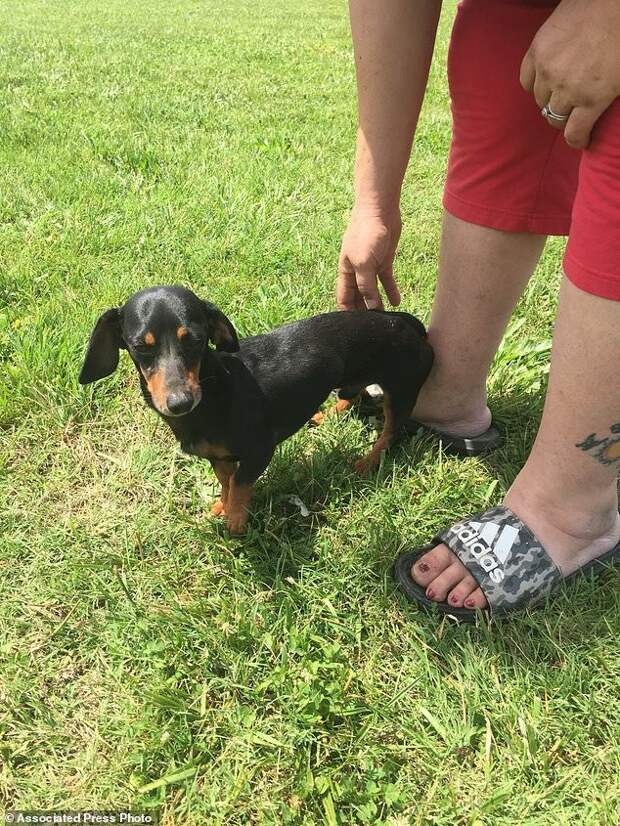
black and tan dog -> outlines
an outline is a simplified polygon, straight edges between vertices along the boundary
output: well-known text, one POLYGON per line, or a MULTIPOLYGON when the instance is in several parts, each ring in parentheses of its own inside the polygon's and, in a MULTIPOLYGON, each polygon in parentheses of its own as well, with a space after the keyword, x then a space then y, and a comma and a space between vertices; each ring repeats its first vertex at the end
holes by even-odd
POLYGON ((333 312, 294 322, 266 334, 239 340, 229 319, 214 305, 201 299, 185 288, 164 286, 145 289, 132 296, 123 307, 110 309, 99 318, 91 336, 79 380, 83 385, 110 375, 117 367, 120 349, 127 349, 136 367, 145 401, 167 422, 185 452, 208 458, 221 484, 221 497, 211 512, 226 515, 231 533, 244 532, 253 485, 269 464, 277 444, 294 434, 312 417, 334 388, 341 388, 341 409, 367 384, 378 383, 384 391, 385 427, 369 454, 357 463, 356 469, 363 473, 373 469, 411 413, 420 389, 430 372, 433 356, 422 322, 405 313, 374 311, 333 312))

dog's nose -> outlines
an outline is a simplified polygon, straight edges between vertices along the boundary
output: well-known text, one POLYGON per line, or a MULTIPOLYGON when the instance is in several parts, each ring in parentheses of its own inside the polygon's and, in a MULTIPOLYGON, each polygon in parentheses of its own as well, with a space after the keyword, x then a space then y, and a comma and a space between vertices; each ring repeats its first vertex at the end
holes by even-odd
POLYGON ((192 408, 194 401, 193 395, 188 391, 180 391, 169 395, 166 402, 168 410, 174 415, 182 415, 190 411, 192 408))

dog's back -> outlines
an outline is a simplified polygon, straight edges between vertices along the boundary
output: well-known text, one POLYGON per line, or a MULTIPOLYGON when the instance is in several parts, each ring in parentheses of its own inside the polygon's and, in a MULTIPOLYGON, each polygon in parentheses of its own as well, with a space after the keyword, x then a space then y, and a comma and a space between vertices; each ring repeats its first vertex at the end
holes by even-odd
POLYGON ((415 387, 415 395, 428 374, 432 361, 432 353, 423 324, 409 313, 377 311, 328 312, 279 327, 270 333, 240 340, 240 352, 233 357, 242 361, 264 393, 280 440, 294 432, 307 421, 335 388, 363 386, 376 383, 406 406, 415 387))

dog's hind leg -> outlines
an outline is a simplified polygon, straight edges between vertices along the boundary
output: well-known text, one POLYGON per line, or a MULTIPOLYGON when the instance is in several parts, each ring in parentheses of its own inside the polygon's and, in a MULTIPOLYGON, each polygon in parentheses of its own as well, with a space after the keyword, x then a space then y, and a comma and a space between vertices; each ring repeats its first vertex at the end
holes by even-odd
POLYGON ((432 363, 432 350, 428 357, 425 364, 417 365, 413 374, 409 367, 398 376, 392 376, 390 381, 386 381, 383 388, 384 392, 383 410, 384 414, 384 424, 382 432, 369 453, 355 464, 355 471, 364 476, 379 465, 382 453, 390 448, 413 411, 420 390, 430 371, 432 363))
POLYGON ((325 419, 327 416, 336 415, 344 412, 356 403, 357 399, 356 398, 350 399, 343 399, 341 398, 333 405, 324 411, 319 411, 311 417, 309 424, 316 426, 320 425, 325 419))
MULTIPOLYGON (((354 467, 356 472, 361 475, 366 475, 377 467, 380 461, 382 453, 392 445, 397 431, 395 424, 396 418, 391 395, 386 391, 384 391, 383 409, 384 413, 384 422, 382 431, 369 453, 355 463, 354 467)), ((402 415, 397 416, 401 419, 402 415)))
POLYGON ((358 403, 363 390, 362 386, 357 385, 341 388, 338 393, 338 401, 333 405, 324 411, 318 411, 310 420, 309 425, 319 426, 327 416, 343 413, 351 407, 358 403))

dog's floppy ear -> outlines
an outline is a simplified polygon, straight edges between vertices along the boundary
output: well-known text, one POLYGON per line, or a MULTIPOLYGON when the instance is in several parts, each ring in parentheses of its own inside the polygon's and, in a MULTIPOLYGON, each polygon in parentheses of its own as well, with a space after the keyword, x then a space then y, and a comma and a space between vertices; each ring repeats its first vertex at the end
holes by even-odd
POLYGON ((85 358, 79 377, 80 384, 87 384, 108 376, 115 371, 119 360, 119 350, 123 345, 120 328, 120 315, 118 307, 108 310, 101 315, 96 324, 90 338, 85 358))
POLYGON ((209 330, 209 338, 215 346, 217 351, 236 352, 239 350, 239 343, 236 331, 228 318, 213 304, 207 301, 202 301, 207 315, 209 330))

